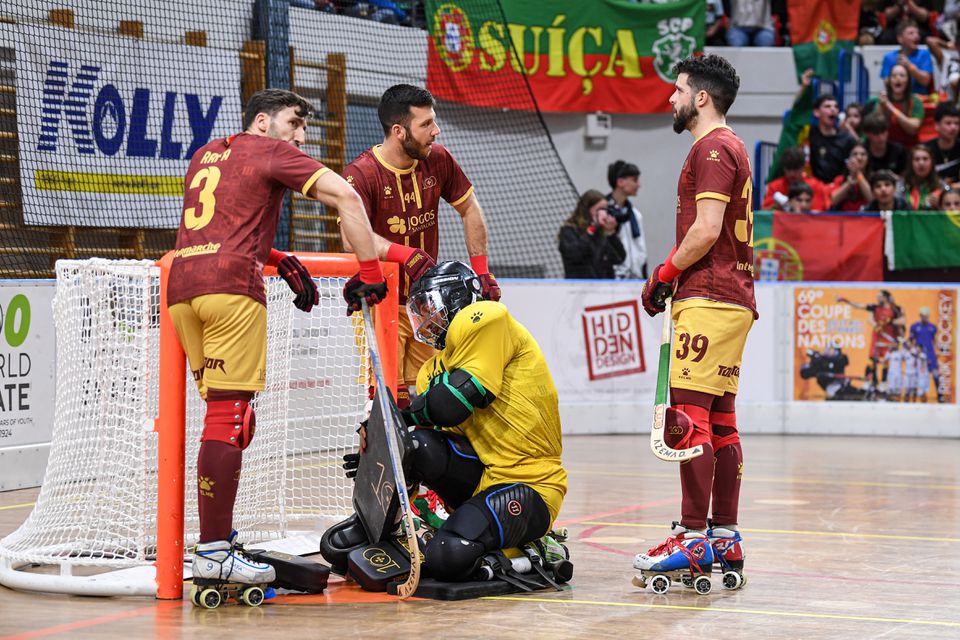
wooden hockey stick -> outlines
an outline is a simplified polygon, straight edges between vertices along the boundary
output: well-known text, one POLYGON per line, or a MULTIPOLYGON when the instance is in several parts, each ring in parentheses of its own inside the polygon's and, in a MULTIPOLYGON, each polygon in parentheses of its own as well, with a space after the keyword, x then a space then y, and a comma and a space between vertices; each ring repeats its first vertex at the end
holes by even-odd
POLYGON ((405 477, 403 472, 400 446, 393 418, 396 414, 396 409, 391 404, 389 393, 384 381, 376 335, 367 303, 363 300, 362 309, 367 345, 376 385, 376 395, 379 399, 381 412, 386 430, 386 438, 401 510, 403 517, 408 549, 410 556, 410 571, 406 580, 397 586, 397 594, 401 600, 406 599, 413 595, 419 585, 421 560, 418 541, 415 530, 405 477))
POLYGON ((666 298, 660 348, 653 423, 650 436, 650 447, 656 457, 664 461, 677 462, 685 462, 703 454, 703 446, 699 445, 692 448, 677 450, 668 446, 664 439, 665 414, 669 404, 669 391, 672 339, 673 332, 672 321, 672 298, 666 298))

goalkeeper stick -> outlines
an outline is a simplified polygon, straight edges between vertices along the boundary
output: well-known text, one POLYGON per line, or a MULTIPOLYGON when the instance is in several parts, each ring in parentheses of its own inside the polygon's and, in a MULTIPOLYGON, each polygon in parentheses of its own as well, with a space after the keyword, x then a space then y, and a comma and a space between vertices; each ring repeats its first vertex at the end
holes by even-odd
POLYGON ((677 450, 668 446, 664 439, 665 414, 669 404, 668 400, 670 375, 672 331, 672 298, 668 297, 665 301, 664 319, 662 328, 653 422, 650 437, 650 447, 656 457, 664 461, 683 462, 693 459, 703 454, 703 446, 699 445, 692 448, 677 450))
POLYGON ((375 331, 373 327, 369 306, 363 300, 362 310, 369 355, 376 382, 376 396, 379 400, 381 412, 386 430, 386 438, 398 496, 404 522, 404 526, 410 558, 410 571, 405 582, 398 585, 397 594, 401 600, 409 598, 417 589, 420 576, 420 558, 419 545, 415 531, 405 477, 403 472, 399 441, 397 436, 395 420, 396 410, 395 404, 390 400, 389 392, 384 381, 375 331))

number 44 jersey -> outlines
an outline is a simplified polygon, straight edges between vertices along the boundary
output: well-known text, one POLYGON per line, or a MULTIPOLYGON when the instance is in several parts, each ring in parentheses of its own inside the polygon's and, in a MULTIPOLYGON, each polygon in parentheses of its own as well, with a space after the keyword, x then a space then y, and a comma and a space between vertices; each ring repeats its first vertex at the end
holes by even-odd
POLYGON ((676 240, 678 246, 697 218, 697 201, 707 198, 726 202, 723 224, 718 238, 707 254, 680 275, 675 301, 693 298, 703 298, 748 308, 756 315, 754 288, 752 185, 752 177, 748 156, 743 143, 729 127, 718 126, 703 135, 695 141, 684 164, 679 178, 676 226, 676 240))
POLYGON ((292 188, 308 196, 315 182, 329 169, 299 150, 294 144, 269 137, 243 133, 226 138, 214 140, 199 149, 192 158, 185 178, 183 211, 168 288, 168 304, 174 304, 204 294, 225 293, 246 295, 265 305, 266 301, 262 270, 272 247, 285 191, 292 188))

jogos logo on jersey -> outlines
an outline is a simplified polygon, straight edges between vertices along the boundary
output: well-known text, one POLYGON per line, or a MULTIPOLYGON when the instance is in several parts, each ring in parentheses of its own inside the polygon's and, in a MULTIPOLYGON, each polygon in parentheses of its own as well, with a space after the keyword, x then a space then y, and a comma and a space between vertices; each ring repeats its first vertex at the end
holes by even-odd
POLYGON ((586 348, 589 380, 597 380, 640 373, 645 371, 638 306, 635 300, 621 302, 585 308, 582 314, 583 331, 586 348))
POLYGON ((125 156, 176 160, 189 159, 194 152, 210 140, 224 97, 220 95, 207 96, 173 91, 155 91, 149 87, 118 85, 114 79, 104 75, 100 65, 51 57, 46 68, 46 76, 43 84, 41 128, 36 151, 52 153, 63 152, 69 143, 81 155, 125 156), (157 120, 156 113, 161 115, 159 135, 148 132, 148 123, 157 120), (189 124, 189 137, 177 134, 176 122, 189 124))

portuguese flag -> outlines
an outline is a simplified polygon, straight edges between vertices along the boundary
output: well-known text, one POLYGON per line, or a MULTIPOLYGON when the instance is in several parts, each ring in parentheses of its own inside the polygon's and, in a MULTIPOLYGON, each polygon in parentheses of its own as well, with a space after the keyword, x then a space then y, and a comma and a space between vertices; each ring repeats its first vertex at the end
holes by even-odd
POLYGON ((960 212, 894 212, 892 219, 892 247, 888 246, 886 251, 893 257, 891 269, 900 269, 960 267, 960 212))
POLYGON ((616 0, 553 0, 545 3, 526 0, 427 0, 426 7, 429 33, 427 87, 436 97, 474 106, 531 111, 573 112, 647 113, 671 111, 667 100, 674 89, 672 67, 678 61, 703 50, 705 7, 703 0, 682 0, 660 4, 641 4, 616 0))
POLYGON ((860 10, 860 0, 788 0, 788 15, 796 69, 798 77, 808 68, 813 68, 817 77, 832 82, 838 79, 839 69, 839 53, 842 48, 851 54, 857 35, 860 10))

